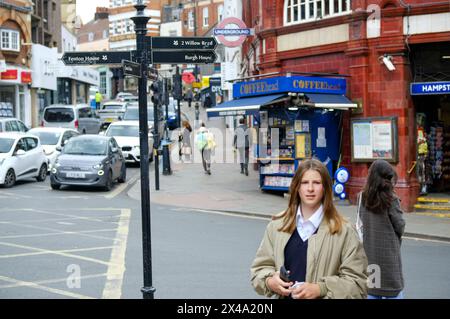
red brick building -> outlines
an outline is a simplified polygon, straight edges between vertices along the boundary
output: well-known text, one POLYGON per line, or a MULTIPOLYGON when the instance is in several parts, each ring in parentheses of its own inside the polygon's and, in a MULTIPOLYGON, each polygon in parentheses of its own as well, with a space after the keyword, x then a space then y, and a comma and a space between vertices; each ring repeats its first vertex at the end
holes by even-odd
POLYGON ((411 212, 419 194, 419 186, 415 165, 417 158, 417 114, 425 114, 425 130, 430 137, 428 146, 434 157, 432 169, 433 182, 429 190, 440 192, 448 191, 446 184, 450 185, 450 165, 447 172, 446 162, 450 163, 450 80, 450 2, 444 1, 394 0, 243 0, 243 17, 247 26, 255 29, 255 36, 248 38, 243 47, 243 59, 246 76, 276 72, 284 73, 288 72, 336 74, 347 76, 347 96, 360 106, 356 111, 348 111, 344 118, 342 146, 342 166, 349 168, 352 177, 346 187, 351 201, 355 202, 356 195, 366 181, 370 160, 359 162, 353 161, 354 149, 351 127, 352 120, 356 118, 369 119, 376 117, 394 117, 397 122, 397 130, 393 137, 397 146, 397 155, 393 162, 399 177, 396 189, 406 210, 411 212), (411 83, 430 83, 427 91, 414 96, 411 92, 411 83), (443 142, 433 146, 432 142, 437 133, 437 139, 444 137, 443 142), (433 125, 442 125, 444 132, 433 129, 433 125))

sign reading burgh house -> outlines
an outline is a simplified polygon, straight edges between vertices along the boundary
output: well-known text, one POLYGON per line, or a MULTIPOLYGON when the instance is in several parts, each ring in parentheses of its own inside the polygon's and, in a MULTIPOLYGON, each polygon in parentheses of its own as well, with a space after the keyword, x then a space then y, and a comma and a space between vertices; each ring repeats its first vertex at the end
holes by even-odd
POLYGON ((346 80, 341 78, 304 77, 300 76, 293 76, 289 77, 277 77, 264 79, 255 81, 234 83, 233 88, 233 96, 235 99, 243 97, 274 94, 278 93, 287 92, 312 93, 338 94, 342 95, 346 93, 346 80))

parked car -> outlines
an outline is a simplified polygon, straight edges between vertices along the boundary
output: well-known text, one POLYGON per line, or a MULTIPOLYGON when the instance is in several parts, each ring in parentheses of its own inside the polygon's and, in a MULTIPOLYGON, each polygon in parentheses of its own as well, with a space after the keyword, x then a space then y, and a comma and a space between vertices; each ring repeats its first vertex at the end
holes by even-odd
POLYGON ((126 92, 119 92, 116 96, 116 100, 119 101, 124 101, 124 98, 127 97, 132 97, 133 95, 133 94, 126 92))
POLYGON ((114 181, 121 183, 126 182, 126 171, 125 160, 116 140, 112 137, 97 135, 83 135, 71 138, 62 149, 60 154, 57 158, 50 174, 50 183, 52 189, 57 190, 63 185, 96 186, 102 187, 108 191, 112 189, 114 181))
POLYGON ((41 144, 38 137, 29 134, 19 133, 0 133, 0 184, 7 188, 11 187, 19 180, 30 178, 36 178, 37 181, 42 182, 47 178, 47 172, 48 162, 41 144))
POLYGON ((7 118, 0 118, 0 132, 26 132, 29 130, 27 126, 21 121, 15 118, 11 117, 7 118))
MULTIPOLYGON (((179 127, 178 124, 178 107, 175 100, 172 100, 168 107, 167 125, 169 129, 169 130, 173 130, 179 127)), ((184 120, 189 121, 189 120, 188 116, 182 111, 180 112, 181 116, 181 122, 186 121, 184 120)), ((164 111, 165 113, 165 109, 163 106, 164 111)), ((164 116, 166 115, 164 112, 164 116)))
POLYGON ((72 129, 64 128, 39 127, 31 129, 28 133, 37 136, 39 138, 44 150, 44 152, 49 162, 48 171, 51 171, 54 165, 56 157, 61 153, 55 149, 62 148, 72 137, 79 136, 79 132, 72 129))
POLYGON ((64 105, 61 104, 57 105, 52 105, 45 108, 44 111, 42 125, 44 127, 61 127, 74 129, 83 134, 96 134, 100 131, 101 121, 89 105, 85 104, 69 105, 64 105))
MULTIPOLYGON (((128 107, 127 111, 126 112, 123 117, 123 120, 130 121, 139 121, 139 108, 137 107, 128 107)), ((147 114, 148 118, 149 132, 152 132, 154 128, 154 108, 152 103, 148 103, 147 114)), ((161 110, 160 109, 159 115, 159 119, 158 126, 160 137, 164 131, 165 126, 165 122, 163 114, 161 110)))
MULTIPOLYGON (((140 149, 139 126, 139 121, 119 121, 111 124, 106 132, 106 136, 114 137, 122 151, 124 157, 126 161, 132 161, 138 163, 140 162, 140 149)), ((149 160, 153 162, 153 138, 151 134, 149 134, 148 142, 149 144, 149 160)))
POLYGON ((128 106, 128 102, 112 101, 103 104, 101 108, 98 112, 98 114, 102 122, 101 129, 105 129, 113 122, 117 121, 122 120, 128 106))

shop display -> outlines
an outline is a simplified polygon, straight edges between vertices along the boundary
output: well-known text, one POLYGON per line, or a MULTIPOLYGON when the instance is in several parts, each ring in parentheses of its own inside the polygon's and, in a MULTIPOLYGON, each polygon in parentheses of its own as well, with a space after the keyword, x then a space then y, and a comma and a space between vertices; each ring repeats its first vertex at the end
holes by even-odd
POLYGON ((279 165, 273 164, 269 164, 271 165, 262 166, 261 169, 261 174, 289 174, 294 175, 295 171, 295 165, 293 164, 277 164, 279 165))
POLYGON ((264 186, 269 187, 280 187, 289 188, 290 185, 292 181, 292 178, 290 177, 274 176, 265 176, 264 179, 264 186))
POLYGON ((14 117, 13 111, 13 107, 12 103, 8 102, 0 102, 0 117, 14 117))

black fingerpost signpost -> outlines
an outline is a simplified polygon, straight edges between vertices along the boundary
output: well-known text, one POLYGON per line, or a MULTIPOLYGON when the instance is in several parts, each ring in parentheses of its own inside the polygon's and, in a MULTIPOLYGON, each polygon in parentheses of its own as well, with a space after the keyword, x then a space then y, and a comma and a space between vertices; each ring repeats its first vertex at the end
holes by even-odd
MULTIPOLYGON (((143 0, 138 0, 135 6, 137 13, 132 19, 135 25, 136 41, 136 51, 113 51, 91 52, 65 52, 61 59, 65 65, 122 64, 125 75, 132 76, 139 78, 139 130, 141 163, 140 167, 141 181, 141 203, 142 225, 143 255, 143 267, 144 285, 141 289, 144 299, 154 299, 154 294, 156 290, 153 286, 152 281, 151 232, 151 225, 149 165, 143 165, 149 161, 147 98, 147 78, 158 79, 157 69, 149 68, 149 64, 161 64, 165 63, 172 64, 195 64, 214 63, 217 57, 214 51, 217 45, 215 38, 201 37, 147 37, 147 24, 150 19, 145 13, 146 5, 143 0), (155 51, 151 50, 154 44, 155 51)), ((181 100, 181 76, 177 67, 176 83, 180 86, 177 96, 181 100)), ((156 175, 156 185, 158 185, 158 175, 156 175)), ((158 120, 157 113, 154 121, 158 120)), ((155 106, 155 112, 159 109, 155 106)), ((156 131, 156 139, 158 134, 156 131)))
POLYGON ((154 294, 156 290, 152 285, 152 267, 151 244, 151 219, 150 202, 149 179, 149 164, 148 127, 147 100, 147 84, 148 62, 148 52, 146 46, 147 24, 150 19, 144 12, 146 5, 142 0, 138 0, 135 6, 137 11, 136 16, 131 18, 135 25, 137 56, 137 62, 140 63, 142 76, 139 79, 139 124, 141 165, 140 164, 141 174, 141 197, 142 219, 143 253, 144 286, 141 290, 144 299, 154 299, 154 294))

